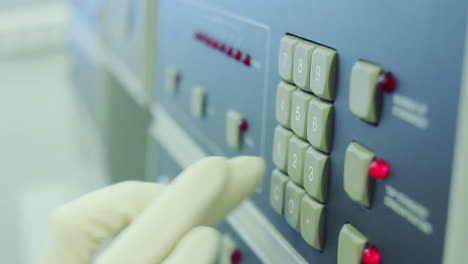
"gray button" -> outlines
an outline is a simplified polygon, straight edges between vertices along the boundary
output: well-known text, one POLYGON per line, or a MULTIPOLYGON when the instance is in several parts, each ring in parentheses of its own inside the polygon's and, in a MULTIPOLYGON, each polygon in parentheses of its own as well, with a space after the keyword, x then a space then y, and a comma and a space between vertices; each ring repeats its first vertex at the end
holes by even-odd
POLYGON ((338 246, 338 253, 337 264, 362 264, 362 254, 367 244, 368 239, 355 228, 350 224, 345 224, 342 228, 339 235, 338 246))
POLYGON ((171 93, 173 94, 177 91, 179 79, 180 76, 179 71, 176 66, 172 65, 166 68, 165 77, 165 82, 166 90, 171 93))
POLYGON ((331 145, 333 133, 334 108, 331 104, 320 101, 318 98, 314 97, 310 102, 308 111, 307 132, 307 138, 310 143, 315 147, 320 150, 329 153, 331 150, 331 145))
POLYGON ((306 153, 304 164, 304 177, 303 181, 304 187, 308 194, 315 199, 321 202, 327 202, 327 189, 329 170, 330 157, 316 150, 311 146, 306 153))
POLYGON ((270 188, 270 203, 273 209, 279 214, 283 214, 283 205, 285 188, 288 181, 288 177, 280 171, 276 169, 272 172, 272 174, 270 188))
POLYGON ((244 118, 243 117, 240 113, 232 109, 227 112, 226 116, 225 133, 225 139, 227 144, 233 148, 239 149, 241 146, 241 132, 240 127, 239 127, 244 118))
POLYGON ((349 105, 351 112, 359 118, 372 123, 378 123, 378 118, 380 95, 380 89, 377 90, 378 78, 382 71, 382 70, 379 66, 363 61, 359 61, 354 64, 352 69, 350 85, 350 90, 349 105))
POLYGON ((296 89, 293 85, 290 85, 284 82, 280 82, 277 87, 276 104, 276 118, 279 123, 286 127, 290 128, 291 107, 293 94, 296 89))
POLYGON ((289 142, 288 157, 288 173, 291 179, 297 184, 302 185, 303 183, 303 176, 304 160, 307 149, 309 146, 309 144, 303 141, 294 135, 289 142))
POLYGON ((313 51, 310 78, 310 88, 313 93, 318 96, 324 99, 329 100, 334 100, 335 96, 335 87, 336 61, 337 53, 335 50, 320 46, 313 51))
POLYGON ((205 88, 199 85, 195 85, 193 88, 192 99, 192 114, 196 117, 200 118, 204 116, 205 114, 206 94, 205 88))
POLYGON ((310 90, 310 70, 312 54, 317 45, 301 41, 296 46, 294 56, 294 60, 293 79, 295 84, 300 88, 306 90, 310 90))
POLYGON ((290 226, 297 230, 299 229, 300 225, 300 209, 302 200, 306 192, 301 188, 293 183, 290 180, 286 186, 284 205, 284 213, 286 220, 290 226))
POLYGON ((274 134, 273 151, 272 155, 273 157, 273 161, 276 167, 283 171, 287 171, 287 164, 288 152, 289 142, 293 134, 292 132, 280 126, 277 126, 274 134))
POLYGON ((325 220, 325 205, 319 203, 315 201, 306 195, 302 198, 301 211, 301 215, 300 226, 301 234, 305 241, 313 247, 319 250, 323 250, 323 240, 325 220))
POLYGON ((344 189, 351 199, 362 204, 367 207, 370 207, 370 196, 369 192, 370 184, 370 177, 368 173, 370 164, 375 158, 375 154, 369 150, 365 147, 353 141, 346 150, 345 158, 344 171, 344 189))
POLYGON ((292 70, 293 66, 294 54, 296 45, 300 40, 292 36, 283 36, 280 42, 279 57, 279 65, 278 63, 279 74, 283 80, 290 82, 294 81, 293 80, 293 72, 292 70))
POLYGON ((307 134, 306 135, 307 125, 306 127, 308 109, 310 101, 312 98, 312 96, 298 90, 293 93, 293 99, 291 113, 291 122, 290 120, 292 130, 301 138, 306 138, 307 134))

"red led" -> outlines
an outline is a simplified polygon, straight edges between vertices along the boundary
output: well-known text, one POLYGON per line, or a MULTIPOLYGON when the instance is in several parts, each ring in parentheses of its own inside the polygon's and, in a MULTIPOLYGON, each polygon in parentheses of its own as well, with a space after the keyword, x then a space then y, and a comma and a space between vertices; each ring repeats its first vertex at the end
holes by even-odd
POLYGON ((235 263, 239 263, 242 259, 242 254, 240 250, 237 249, 233 251, 231 255, 231 261, 235 263))
POLYGON ((219 48, 218 46, 218 50, 222 51, 223 52, 224 52, 226 48, 225 44, 221 43, 223 44, 220 44, 219 48))
POLYGON ((244 132, 248 130, 249 126, 248 122, 246 122, 248 121, 244 119, 244 121, 243 119, 239 126, 239 129, 244 132))
POLYGON ((234 52, 233 48, 232 47, 228 47, 230 48, 227 48, 226 52, 228 56, 233 56, 234 52))
POLYGON ((234 56, 235 59, 237 60, 241 60, 242 56, 242 52, 239 50, 237 50, 234 56))
POLYGON ((390 72, 385 72, 381 74, 378 79, 378 84, 380 88, 381 89, 386 92, 389 93, 393 92, 396 89, 397 81, 394 75, 390 72))
POLYGON ((390 167, 388 163, 385 160, 380 159, 372 161, 369 167, 369 174, 373 177, 379 179, 384 179, 388 177, 390 171, 390 167))
POLYGON ((379 264, 380 262, 382 257, 381 254, 376 247, 369 247, 364 250, 362 255, 362 259, 365 264, 379 264))
POLYGON ((244 57, 243 62, 246 66, 250 66, 251 64, 251 58, 250 54, 248 54, 244 57))

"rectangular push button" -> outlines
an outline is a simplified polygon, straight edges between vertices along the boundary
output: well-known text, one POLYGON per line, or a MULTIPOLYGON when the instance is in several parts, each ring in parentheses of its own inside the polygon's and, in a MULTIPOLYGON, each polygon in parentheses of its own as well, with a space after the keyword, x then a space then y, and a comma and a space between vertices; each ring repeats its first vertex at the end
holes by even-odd
POLYGON ((288 152, 289 142, 293 134, 292 132, 280 126, 277 126, 275 130, 273 144, 273 161, 276 167, 283 171, 287 171, 287 166, 288 152))
POLYGON ((368 173, 370 164, 375 158, 375 154, 363 146, 353 141, 346 150, 344 169, 344 189, 351 199, 362 204, 367 207, 370 207, 370 196, 369 192, 370 184, 370 177, 368 173))
POLYGON ((271 179, 270 192, 270 203, 273 209, 279 214, 283 214, 283 205, 285 188, 288 181, 288 177, 280 171, 276 169, 276 170, 273 171, 271 179))
POLYGON ((303 183, 303 171, 305 155, 309 144, 303 141, 294 135, 289 142, 288 157, 288 173, 291 179, 297 184, 302 185, 303 183))
POLYGON ((292 36, 283 36, 280 42, 279 60, 278 64, 279 74, 283 80, 290 82, 294 81, 293 80, 293 66, 294 54, 296 46, 299 41, 300 40, 292 36))
POLYGON ((293 79, 295 84, 299 87, 305 90, 309 90, 310 82, 310 68, 311 64, 312 54, 317 45, 300 41, 296 46, 294 56, 294 60, 293 79))
POLYGON ((290 181, 286 186, 285 197, 284 204, 285 202, 284 209, 285 209, 284 213, 286 220, 290 226, 297 230, 299 229, 300 225, 300 208, 302 200, 305 194, 305 191, 290 181))
POLYGON ((225 137, 227 144, 233 148, 239 149, 241 145, 241 134, 240 125, 244 119, 242 115, 238 112, 234 110, 229 110, 227 113, 226 118, 225 133, 225 137))
POLYGON ((338 245, 338 249, 337 264, 362 264, 362 254, 367 244, 368 239, 355 228, 350 224, 345 224, 342 228, 339 235, 338 245))
POLYGON ((305 241, 313 247, 319 250, 323 250, 323 240, 325 217, 325 205, 319 203, 315 201, 306 195, 302 198, 301 211, 301 215, 300 226, 301 234, 305 241))
POLYGON ((315 97, 310 101, 309 106, 308 112, 307 131, 307 138, 310 143, 315 147, 320 150, 329 153, 331 150, 331 146, 333 131, 334 112, 334 108, 331 104, 323 102, 315 97))
POLYGON ((192 101, 192 114, 196 117, 200 118, 204 116, 205 114, 206 93, 205 88, 199 85, 195 85, 193 88, 192 101))
POLYGON ((377 87, 378 82, 378 78, 382 71, 381 67, 364 61, 357 61, 352 68, 350 87, 349 107, 352 113, 359 118, 372 123, 378 123, 378 118, 380 95, 380 91, 377 87))
POLYGON ((302 138, 306 138, 307 134, 306 135, 307 125, 306 127, 308 109, 310 101, 312 98, 312 96, 298 90, 293 93, 293 99, 291 113, 291 128, 298 136, 302 138))
POLYGON ((313 51, 310 78, 310 89, 313 93, 321 98, 328 100, 334 100, 335 96, 335 87, 336 61, 337 53, 335 50, 320 46, 313 51))
POLYGON ((284 126, 290 128, 291 107, 293 94, 296 89, 293 85, 290 85, 284 82, 280 82, 277 87, 276 104, 276 118, 279 123, 284 126))
POLYGON ((178 85, 179 76, 179 72, 176 66, 169 66, 166 68, 165 79, 166 77, 165 83, 166 89, 169 93, 173 94, 176 93, 178 85))
POLYGON ((327 202, 327 189, 329 169, 330 157, 316 150, 311 146, 306 153, 304 164, 304 177, 303 181, 304 187, 308 194, 315 199, 321 202, 327 202))

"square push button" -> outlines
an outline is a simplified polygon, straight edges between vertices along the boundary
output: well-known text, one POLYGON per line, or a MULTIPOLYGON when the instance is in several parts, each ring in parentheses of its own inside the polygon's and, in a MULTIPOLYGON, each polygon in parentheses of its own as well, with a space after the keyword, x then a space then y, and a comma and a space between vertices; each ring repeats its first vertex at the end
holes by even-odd
POLYGON ((367 244, 368 239, 355 228, 350 224, 345 224, 342 228, 339 235, 338 246, 338 253, 337 264, 362 264, 362 254, 367 244))
POLYGON ((334 110, 333 105, 321 101, 315 97, 309 103, 307 127, 307 138, 310 143, 315 147, 320 150, 329 153, 331 150, 331 145, 333 133, 333 124, 334 110))
POLYGON ((359 118, 372 123, 378 123, 378 115, 380 103, 380 91, 377 87, 379 75, 382 73, 382 69, 378 66, 364 61, 359 61, 354 64, 352 69, 350 85, 350 91, 349 104, 351 112, 359 118))
POLYGON ((344 169, 344 189, 351 199, 362 204, 367 207, 370 207, 370 177, 368 173, 370 164, 375 158, 375 154, 363 146, 353 141, 346 150, 344 169))
POLYGON ((233 148, 239 149, 241 145, 241 134, 240 125, 244 119, 242 115, 238 112, 234 110, 229 110, 226 116, 225 137, 227 144, 233 148))
POLYGON ((296 89, 293 85, 290 85, 284 82, 280 82, 277 87, 276 104, 276 118, 279 123, 284 126, 290 128, 291 107, 293 94, 296 89))
POLYGON ((310 70, 312 55, 312 53, 317 46, 311 43, 299 42, 296 46, 294 57, 294 61, 293 78, 295 84, 299 87, 305 90, 309 90, 310 84, 310 70))
POLYGON ((279 214, 283 214, 283 205, 285 188, 288 181, 288 177, 277 169, 275 169, 272 174, 270 188, 270 203, 273 209, 279 214))
POLYGON ((280 40, 279 61, 278 67, 279 71, 279 74, 283 80, 290 82, 294 81, 293 80, 293 66, 294 54, 296 46, 299 41, 300 40, 292 36, 285 36, 280 40))
POLYGON ((195 85, 193 88, 192 101, 192 114, 196 117, 200 118, 204 116, 205 114, 206 93, 205 88, 199 85, 195 85))
POLYGON ((284 205, 284 213, 286 220, 290 226, 297 230, 299 229, 300 225, 300 208, 302 200, 305 194, 304 190, 293 183, 293 182, 289 181, 289 182, 286 186, 284 205))
POLYGON ((306 126, 308 109, 310 101, 312 98, 312 96, 298 90, 293 93, 293 99, 291 113, 291 128, 299 137, 304 138, 307 136, 306 131, 307 127, 306 126))
POLYGON ((309 144, 303 141, 294 135, 289 142, 288 157, 288 173, 291 179, 297 184, 302 185, 303 183, 303 172, 305 155, 308 148, 309 144))
POLYGON ((320 46, 313 51, 310 78, 310 89, 313 93, 321 98, 328 100, 334 100, 335 96, 335 87, 336 61, 337 53, 335 50, 320 46))
POLYGON ((313 247, 319 250, 323 250, 323 240, 325 216, 325 205, 319 203, 315 201, 306 195, 302 198, 301 211, 301 215, 300 226, 301 234, 305 241, 313 247))
POLYGON ((329 156, 319 152, 312 147, 310 147, 306 153, 304 164, 304 177, 303 181, 304 187, 308 194, 315 199, 321 202, 327 202, 327 189, 330 159, 329 156))
POLYGON ((293 134, 292 132, 280 126, 277 126, 275 130, 273 144, 273 151, 272 155, 273 157, 273 161, 276 167, 283 171, 287 171, 287 167, 288 153, 289 142, 293 134))

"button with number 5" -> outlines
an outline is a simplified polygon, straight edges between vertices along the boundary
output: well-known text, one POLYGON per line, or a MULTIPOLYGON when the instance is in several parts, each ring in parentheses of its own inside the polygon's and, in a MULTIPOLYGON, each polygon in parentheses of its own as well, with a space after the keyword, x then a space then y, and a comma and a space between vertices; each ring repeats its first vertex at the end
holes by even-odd
POLYGON ((332 49, 320 46, 313 51, 312 57, 312 61, 310 71, 310 89, 314 94, 323 99, 330 100, 334 100, 335 96, 335 86, 336 62, 337 52, 332 49))
POLYGON ((301 42, 296 45, 294 56, 294 62, 293 79, 295 84, 300 88, 305 90, 309 90, 310 80, 310 70, 312 55, 313 51, 316 49, 317 45, 311 43, 301 42))
POLYGON ((305 93, 299 90, 298 90, 293 93, 293 95, 290 120, 291 128, 298 136, 305 139, 307 135, 306 132, 308 127, 306 126, 309 103, 313 97, 313 96, 305 93))

